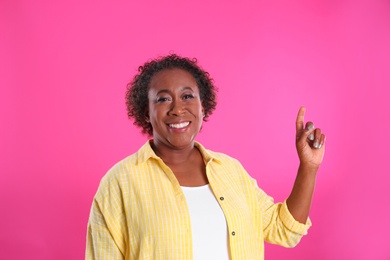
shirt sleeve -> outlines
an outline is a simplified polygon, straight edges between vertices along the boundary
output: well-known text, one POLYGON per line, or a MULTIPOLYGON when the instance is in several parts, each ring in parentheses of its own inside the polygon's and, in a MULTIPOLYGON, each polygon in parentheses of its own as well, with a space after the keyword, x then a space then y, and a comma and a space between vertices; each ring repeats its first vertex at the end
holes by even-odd
POLYGON ((120 201, 120 189, 114 182, 106 180, 102 180, 101 184, 95 197, 92 206, 88 223, 87 235, 86 254, 85 259, 89 260, 124 259, 125 251, 125 242, 126 238, 122 229, 125 225, 124 220, 123 208, 120 201))
POLYGON ((254 179, 254 184, 255 186, 257 199, 261 208, 264 237, 265 241, 273 244, 277 244, 286 247, 293 247, 297 245, 302 237, 307 234, 308 229, 311 225, 310 219, 307 220, 305 224, 296 221, 289 211, 285 200, 283 203, 274 203, 274 200, 258 187, 256 182, 254 179))

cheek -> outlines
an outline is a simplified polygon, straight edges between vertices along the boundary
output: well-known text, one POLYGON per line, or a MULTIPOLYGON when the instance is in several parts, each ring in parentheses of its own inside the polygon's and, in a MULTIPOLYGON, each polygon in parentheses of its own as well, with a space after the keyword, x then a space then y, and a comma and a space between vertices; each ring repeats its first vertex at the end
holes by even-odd
POLYGON ((202 102, 200 102, 199 105, 199 109, 200 113, 202 116, 203 118, 204 111, 204 107, 202 106, 202 102))
POLYGON ((166 113, 163 108, 158 108, 158 109, 154 107, 155 108, 149 108, 149 113, 150 119, 151 121, 155 121, 155 122, 163 119, 166 113))

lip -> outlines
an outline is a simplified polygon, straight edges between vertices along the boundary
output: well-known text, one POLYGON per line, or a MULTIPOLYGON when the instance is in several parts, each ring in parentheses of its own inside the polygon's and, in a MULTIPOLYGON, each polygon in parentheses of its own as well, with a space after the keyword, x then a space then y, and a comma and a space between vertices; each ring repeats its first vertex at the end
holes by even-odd
POLYGON ((191 123, 191 121, 180 121, 178 122, 172 122, 167 124, 167 125, 169 128, 170 129, 179 131, 187 129, 188 127, 191 123))

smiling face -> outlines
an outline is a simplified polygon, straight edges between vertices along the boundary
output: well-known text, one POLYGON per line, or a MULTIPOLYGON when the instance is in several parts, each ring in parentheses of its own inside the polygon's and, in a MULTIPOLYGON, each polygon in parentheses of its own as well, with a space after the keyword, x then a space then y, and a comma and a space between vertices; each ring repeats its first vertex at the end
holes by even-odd
POLYGON ((148 113, 150 122, 153 128, 154 145, 175 150, 187 148, 192 148, 194 144, 194 139, 201 129, 203 118, 203 109, 200 97, 199 89, 193 76, 188 72, 181 69, 174 68, 161 71, 154 75, 150 82, 148 93, 149 109, 148 113))

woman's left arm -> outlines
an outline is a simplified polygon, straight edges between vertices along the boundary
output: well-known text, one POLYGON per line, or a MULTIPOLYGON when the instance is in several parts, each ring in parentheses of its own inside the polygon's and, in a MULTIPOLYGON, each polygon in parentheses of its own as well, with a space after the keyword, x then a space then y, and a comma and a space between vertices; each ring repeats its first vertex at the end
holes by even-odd
POLYGON ((325 136, 319 128, 314 128, 314 124, 311 122, 304 123, 305 107, 301 107, 298 113, 296 124, 296 147, 300 162, 299 168, 292 191, 287 200, 287 206, 294 219, 301 223, 306 223, 308 218, 312 200, 315 184, 317 172, 322 162, 325 150, 325 136))

